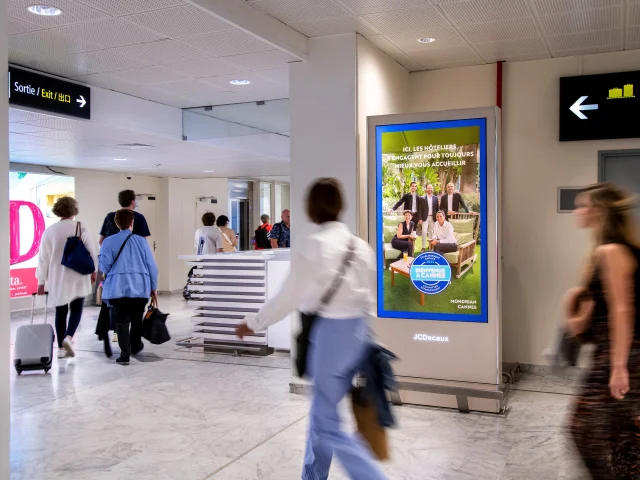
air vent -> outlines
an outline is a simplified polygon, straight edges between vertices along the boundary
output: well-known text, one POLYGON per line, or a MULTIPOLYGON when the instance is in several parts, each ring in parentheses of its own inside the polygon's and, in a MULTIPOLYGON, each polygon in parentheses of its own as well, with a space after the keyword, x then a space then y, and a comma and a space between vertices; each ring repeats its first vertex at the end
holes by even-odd
POLYGON ((137 150, 150 148, 154 148, 154 146, 152 145, 137 143, 124 143, 126 144, 121 144, 113 145, 114 148, 119 148, 129 150, 137 150))

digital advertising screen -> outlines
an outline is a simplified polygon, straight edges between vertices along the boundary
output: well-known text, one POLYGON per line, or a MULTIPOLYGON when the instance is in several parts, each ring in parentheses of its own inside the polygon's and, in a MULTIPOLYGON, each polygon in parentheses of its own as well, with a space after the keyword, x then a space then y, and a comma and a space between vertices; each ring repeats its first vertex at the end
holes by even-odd
POLYGON ((376 126, 376 205, 378 256, 378 317, 484 323, 488 323, 486 245, 487 192, 486 183, 486 118, 376 126))
POLYGON ((36 271, 42 235, 47 227, 59 220, 51 211, 53 206, 58 199, 65 196, 74 197, 75 183, 73 177, 54 175, 19 172, 9 172, 10 204, 10 298, 29 296, 37 291, 36 271))

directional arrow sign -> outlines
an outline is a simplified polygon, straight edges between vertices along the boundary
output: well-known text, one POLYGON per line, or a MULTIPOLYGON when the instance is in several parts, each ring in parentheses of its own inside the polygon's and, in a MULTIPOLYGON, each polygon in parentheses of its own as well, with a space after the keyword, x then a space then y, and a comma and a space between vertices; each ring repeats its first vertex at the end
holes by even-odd
POLYGON ((569 108, 573 113, 581 119, 584 120, 588 118, 587 116, 582 113, 582 111, 587 110, 598 110, 598 104, 583 105, 583 103, 589 96, 582 96, 569 108))
POLYGON ((75 101, 80 104, 80 108, 84 107, 86 105, 86 101, 82 95, 80 95, 78 99, 75 101))

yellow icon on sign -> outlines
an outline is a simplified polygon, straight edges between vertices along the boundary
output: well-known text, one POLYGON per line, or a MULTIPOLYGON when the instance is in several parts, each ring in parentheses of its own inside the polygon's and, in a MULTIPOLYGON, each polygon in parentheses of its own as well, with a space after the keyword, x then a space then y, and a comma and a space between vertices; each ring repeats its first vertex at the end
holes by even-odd
POLYGON ((614 88, 609 90, 609 94, 608 99, 635 98, 634 93, 634 88, 633 84, 628 84, 621 88, 614 88))

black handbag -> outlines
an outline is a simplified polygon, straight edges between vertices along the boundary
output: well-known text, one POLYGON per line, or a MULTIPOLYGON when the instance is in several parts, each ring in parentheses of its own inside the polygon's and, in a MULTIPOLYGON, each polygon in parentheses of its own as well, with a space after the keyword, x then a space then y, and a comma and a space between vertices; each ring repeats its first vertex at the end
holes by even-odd
POLYGON ((164 343, 172 339, 166 326, 166 320, 169 314, 164 313, 159 310, 157 306, 157 298, 153 296, 144 318, 142 325, 142 336, 151 343, 157 345, 164 343))
POLYGON ((329 288, 321 298, 318 311, 314 313, 308 313, 300 312, 302 329, 296 339, 296 357, 295 361, 296 367, 299 377, 304 377, 307 369, 307 360, 311 333, 313 325, 320 314, 324 306, 328 305, 333 297, 336 293, 341 283, 355 252, 355 239, 352 238, 347 252, 344 257, 343 261, 337 274, 329 288))
POLYGON ((61 264, 66 267, 82 275, 88 275, 92 274, 96 271, 94 259, 92 257, 81 238, 81 223, 77 222, 76 231, 74 236, 68 237, 64 249, 61 264))

